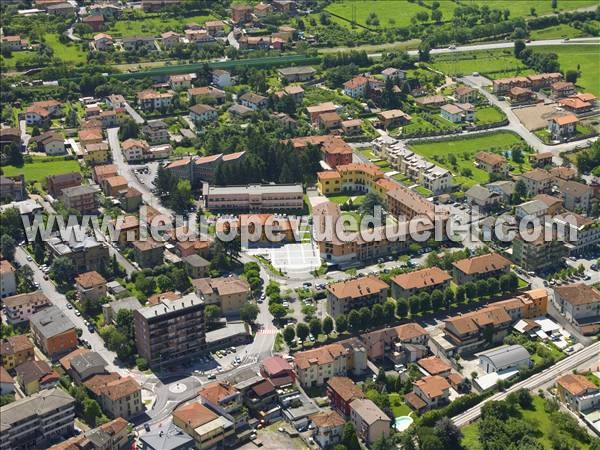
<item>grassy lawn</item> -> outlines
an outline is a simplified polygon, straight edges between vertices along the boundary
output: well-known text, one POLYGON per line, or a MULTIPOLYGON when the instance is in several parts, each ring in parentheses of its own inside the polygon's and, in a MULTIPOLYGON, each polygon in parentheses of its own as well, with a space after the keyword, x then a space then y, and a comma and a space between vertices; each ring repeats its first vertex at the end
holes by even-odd
POLYGON ((342 213, 342 217, 351 220, 353 220, 349 218, 353 218, 356 222, 356 226, 353 225, 355 224, 345 223, 344 226, 344 230, 350 232, 357 231, 360 229, 360 225, 362 218, 362 217, 358 212, 352 211, 345 211, 343 212, 342 213))
MULTIPOLYGON (((553 12, 550 1, 542 0, 517 1, 507 0, 476 0, 475 3, 477 3, 481 6, 486 5, 491 9, 498 9, 502 10, 506 9, 510 9, 510 17, 526 17, 530 16, 530 8, 535 8, 537 15, 549 14, 553 12)), ((570 0, 566 1, 558 1, 558 11, 567 11, 589 6, 594 6, 598 4, 592 0, 570 0)))
POLYGON ((585 36, 585 33, 580 30, 573 27, 567 24, 561 24, 559 25, 550 27, 542 29, 536 30, 531 31, 530 36, 531 39, 534 40, 557 39, 567 37, 571 38, 575 38, 585 36))
POLYGON ((6 176, 13 176, 19 174, 25 174, 25 181, 34 181, 39 182, 43 180, 48 176, 70 172, 80 172, 81 168, 79 164, 76 160, 65 160, 61 157, 59 157, 50 161, 42 161, 41 158, 34 158, 33 163, 26 163, 23 167, 7 166, 3 166, 3 171, 6 176))
POLYGON ((15 68, 17 63, 26 61, 36 55, 36 52, 32 51, 16 51, 11 53, 11 55, 9 58, 3 57, 0 58, 3 67, 11 68, 15 68))
POLYGON ((488 124, 497 123, 505 119, 505 115, 500 111, 492 106, 477 108, 475 112, 475 118, 477 124, 488 124))
POLYGON ((500 72, 508 74, 502 76, 513 76, 519 74, 524 74, 533 73, 523 63, 515 58, 512 49, 494 49, 492 50, 487 50, 436 55, 433 59, 432 66, 436 69, 450 75, 470 74, 474 72, 478 72, 482 74, 486 74, 490 72, 500 72))
POLYGON ((461 443, 463 448, 467 450, 482 450, 482 447, 479 441, 478 423, 473 423, 461 428, 463 436, 461 443))
POLYGON ((178 155, 182 155, 186 156, 189 154, 196 154, 197 149, 196 149, 192 146, 178 146, 174 148, 173 154, 178 155))
POLYGON ((510 132, 501 131, 478 136, 472 138, 413 144, 409 145, 414 151, 424 156, 431 161, 436 163, 453 171, 455 175, 455 182, 464 185, 468 188, 478 183, 480 184, 487 183, 489 179, 489 174, 474 166, 474 155, 478 152, 484 150, 506 150, 514 144, 524 143, 519 136, 510 132), (453 168, 448 159, 449 154, 455 155, 457 162, 457 169, 453 168), (464 176, 459 174, 466 169, 472 170, 471 176, 464 176))
POLYGON ((176 18, 165 18, 158 16, 153 16, 141 15, 140 19, 130 20, 117 20, 107 32, 115 37, 123 37, 139 35, 149 35, 157 37, 160 33, 171 30, 178 31, 182 31, 185 24, 192 23, 202 24, 209 20, 213 20, 214 17, 207 15, 201 15, 186 17, 180 19, 176 18))
POLYGON ((400 394, 396 393, 390 393, 389 396, 391 408, 394 415, 394 417, 409 415, 411 411, 409 407, 405 404, 403 402, 400 396, 400 394))
POLYGON ((600 83, 598 83, 598 73, 600 70, 600 46, 596 45, 562 45, 560 46, 536 47, 535 52, 552 52, 558 54, 561 71, 565 72, 569 70, 577 70, 578 66, 581 74, 576 84, 584 90, 592 93, 597 96, 600 96, 600 83))
POLYGON ((332 196, 327 196, 327 199, 332 202, 337 203, 341 205, 346 203, 349 200, 350 196, 348 195, 330 195, 332 196))
POLYGON ((433 195, 432 191, 431 191, 424 187, 419 185, 420 186, 415 187, 415 191, 416 191, 420 194, 425 197, 429 197, 433 195))
POLYGON ((436 126, 431 123, 418 115, 413 115, 410 123, 402 127, 402 134, 410 135, 421 132, 425 132, 432 131, 436 130, 436 126))
POLYGON ((48 46, 52 48, 55 56, 66 62, 80 63, 84 63, 87 61, 85 52, 79 46, 71 44, 64 44, 59 41, 58 34, 45 34, 45 41, 48 46))

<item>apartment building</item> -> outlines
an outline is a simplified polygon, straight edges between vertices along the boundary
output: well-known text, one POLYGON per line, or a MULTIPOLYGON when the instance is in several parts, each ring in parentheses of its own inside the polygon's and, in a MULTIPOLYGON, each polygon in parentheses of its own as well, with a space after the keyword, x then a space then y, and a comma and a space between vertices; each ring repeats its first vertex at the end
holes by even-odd
POLYGON ((218 187, 205 184, 203 188, 204 199, 206 208, 213 212, 226 211, 245 211, 254 212, 269 211, 294 210, 298 211, 302 210, 304 203, 302 184, 273 184, 261 185, 255 184, 243 186, 234 186, 218 187))
POLYGON ((225 417, 218 415, 205 406, 197 402, 193 402, 179 407, 173 411, 172 415, 174 424, 188 434, 194 439, 197 449, 204 450, 220 446, 224 446, 224 442, 235 443, 235 428, 233 423, 225 417))
POLYGON ((323 159, 330 167, 334 169, 338 167, 352 163, 352 148, 339 136, 328 134, 330 135, 322 135, 306 136, 294 138, 289 141, 292 145, 294 149, 303 150, 307 149, 309 145, 314 145, 318 147, 323 154, 323 159))
MULTIPOLYGON (((17 175, 8 177, 9 176, 0 175, 0 201, 7 203, 11 201, 22 201, 26 198, 25 181, 24 174, 17 175)), ((3 137, 1 133, 2 129, 0 129, 0 148, 4 147, 2 140, 3 137)))
POLYGON ((224 315, 238 315, 241 307, 248 303, 251 297, 251 290, 247 281, 236 277, 221 277, 217 278, 203 278, 191 280, 197 296, 207 304, 214 304, 218 305, 224 315))
POLYGON ((160 120, 151 120, 153 121, 148 121, 146 125, 142 128, 142 132, 147 142, 153 145, 169 143, 170 138, 167 125, 164 121, 160 120))
POLYGON ((89 445, 93 445, 93 450, 114 450, 124 449, 130 445, 131 438, 130 435, 130 424, 124 419, 120 417, 66 440, 49 448, 48 450, 71 450, 87 448, 89 445))
POLYGON ((75 326, 67 316, 56 306, 50 306, 31 315, 30 320, 30 326, 33 340, 37 346, 47 356, 51 359, 56 359, 60 356, 74 350, 77 346, 77 335, 75 326))
POLYGON ((135 161, 140 161, 144 159, 146 154, 150 148, 148 144, 145 140, 137 139, 128 139, 121 144, 122 151, 125 157, 126 161, 130 162, 135 161))
POLYGON ((165 246, 163 242, 156 241, 149 237, 144 240, 137 240, 131 243, 133 250, 133 258, 141 268, 154 267, 161 265, 164 260, 164 254, 165 246))
POLYGON ((594 287, 581 283, 574 284, 556 287, 554 289, 554 302, 559 308, 563 315, 585 335, 592 335, 600 331, 600 292, 594 287))
POLYGON ((234 423, 234 428, 237 430, 244 427, 247 423, 248 417, 247 413, 243 408, 243 398, 241 392, 235 387, 228 382, 224 381, 214 381, 203 386, 198 392, 202 404, 207 406, 212 410, 225 417, 234 423))
POLYGON ((54 235, 45 242, 47 248, 52 257, 57 257, 64 256, 71 259, 75 268, 76 273, 80 273, 95 270, 99 270, 103 264, 109 263, 109 252, 106 243, 97 241, 94 234, 77 226, 65 231, 65 233, 70 233, 70 239, 63 241, 59 235, 54 235), (81 235, 83 239, 75 239, 81 235))
POLYGON ((391 420, 375 403, 368 399, 355 399, 350 404, 350 419, 354 426, 358 437, 364 441, 369 446, 382 437, 388 437, 391 431, 391 420))
POLYGON ((12 265, 8 260, 0 260, 0 282, 1 296, 2 298, 16 294, 17 290, 15 271, 15 269, 12 265))
POLYGON ((101 191, 98 185, 82 185, 80 186, 70 187, 62 190, 62 195, 61 195, 63 203, 66 208, 73 209, 83 214, 91 213, 97 211, 99 204, 97 194, 101 191))
POLYGON ((497 253, 491 253, 457 261, 453 263, 453 278, 457 284, 464 284, 482 279, 497 278, 504 274, 508 273, 510 268, 510 261, 497 253))
POLYGON ((566 213, 566 214, 555 216, 552 220, 559 228, 565 231, 559 231, 559 236, 565 239, 564 245, 570 255, 577 255, 594 248, 600 243, 600 221, 596 220, 573 213, 566 213))
POLYGON ((134 323, 136 346, 139 354, 147 360, 152 367, 160 366, 199 354, 205 351, 205 321, 204 312, 205 304, 194 292, 179 299, 171 301, 162 301, 158 304, 139 309, 134 312, 134 323))
POLYGON ((562 197, 563 203, 565 208, 571 211, 580 212, 585 214, 589 211, 590 202, 593 197, 593 191, 591 187, 586 184, 571 180, 556 179, 555 182, 556 189, 555 187, 556 194, 562 197))
POLYGON ((232 80, 230 71, 220 69, 216 69, 212 71, 212 83, 220 88, 224 88, 232 85, 232 80))
POLYGON ((195 104, 189 108, 190 113, 190 117, 193 122, 198 125, 208 122, 214 122, 218 117, 218 113, 216 109, 209 105, 205 104, 195 104))
POLYGON ((151 111, 157 109, 166 109, 171 105, 174 93, 168 92, 161 93, 157 91, 151 90, 146 90, 138 93, 137 95, 138 103, 143 110, 151 111))
POLYGON ((7 323, 13 325, 28 321, 32 315, 42 309, 51 305, 51 303, 47 296, 40 290, 29 293, 20 294, 4 298, 2 302, 6 309, 5 311, 7 323))
POLYGON ((294 363, 296 370, 298 380, 303 387, 307 388, 315 385, 319 386, 324 384, 327 380, 334 376, 344 376, 349 373, 360 374, 366 370, 367 366, 367 357, 366 350, 360 341, 353 339, 339 342, 323 346, 318 348, 296 353, 294 356, 294 363))
POLYGON ((549 172, 541 168, 537 168, 529 171, 520 176, 519 179, 523 181, 526 187, 528 197, 534 196, 538 194, 549 192, 552 186, 553 178, 549 172))
POLYGON ((86 272, 79 275, 75 279, 75 288, 79 295, 79 298, 89 300, 97 300, 107 295, 107 290, 106 286, 107 280, 94 270, 89 272, 86 272))
POLYGON ((110 161, 111 157, 111 153, 108 144, 105 142, 100 142, 102 143, 90 144, 84 147, 83 152, 83 160, 91 166, 98 164, 102 164, 110 161))
POLYGON ((14 450, 23 450, 31 448, 46 448, 48 443, 63 437, 71 436, 74 432, 75 400, 59 387, 39 392, 15 401, 0 408, 0 427, 2 431, 2 448, 14 450))
POLYGON ((559 239, 556 233, 550 236, 546 237, 543 229, 538 238, 530 241, 526 240, 519 234, 513 239, 513 261, 527 271, 546 271, 559 266, 567 253, 564 243, 559 239))
POLYGON ((600 409, 600 389, 583 375, 579 374, 566 374, 556 380, 556 384, 558 396, 571 410, 581 413, 600 409))
POLYGON ((131 377, 124 377, 107 383, 101 390, 100 400, 102 408, 110 417, 115 418, 120 417, 127 418, 134 417, 140 414, 144 411, 145 407, 141 397, 141 387, 135 379, 131 377))
POLYGON ((365 347, 369 359, 374 360, 379 360, 385 357, 391 360, 396 364, 406 364, 416 361, 428 353, 427 344, 429 340, 429 335, 425 329, 416 323, 407 323, 394 327, 377 330, 361 335, 359 339, 365 347))
POLYGON ((396 298, 407 297, 422 292, 431 292, 436 289, 444 290, 448 287, 452 278, 449 273, 437 267, 431 267, 394 276, 391 280, 391 289, 392 297, 396 298))
POLYGON ((93 167, 92 176, 93 181, 99 185, 102 185, 104 179, 110 178, 118 175, 118 167, 114 164, 106 164, 93 167))
POLYGON ((349 378, 344 376, 332 376, 327 382, 327 393, 332 409, 339 412, 344 417, 349 417, 351 412, 350 405, 355 399, 364 399, 365 395, 361 389, 349 378))
POLYGON ((63 189, 71 187, 80 186, 82 182, 82 175, 78 172, 69 172, 64 174, 52 175, 46 177, 46 186, 47 192, 51 195, 56 198, 60 197, 63 189))
POLYGON ((389 286, 378 278, 374 276, 367 276, 331 284, 327 286, 327 312, 332 317, 337 317, 348 312, 353 309, 357 309, 363 307, 371 308, 374 304, 383 304, 387 299, 389 286))
POLYGON ((7 370, 11 370, 27 361, 34 360, 34 347, 32 343, 26 335, 16 335, 14 336, 10 336, 5 339, 0 340, 0 355, 1 365, 7 370))

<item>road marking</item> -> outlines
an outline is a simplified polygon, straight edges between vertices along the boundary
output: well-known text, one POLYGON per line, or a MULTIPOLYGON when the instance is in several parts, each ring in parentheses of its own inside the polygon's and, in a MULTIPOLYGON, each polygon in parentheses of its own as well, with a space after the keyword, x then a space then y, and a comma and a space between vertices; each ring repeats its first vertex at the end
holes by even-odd
POLYGON ((262 329, 257 332, 257 334, 268 335, 273 335, 278 333, 278 330, 274 328, 269 328, 267 329, 262 329))

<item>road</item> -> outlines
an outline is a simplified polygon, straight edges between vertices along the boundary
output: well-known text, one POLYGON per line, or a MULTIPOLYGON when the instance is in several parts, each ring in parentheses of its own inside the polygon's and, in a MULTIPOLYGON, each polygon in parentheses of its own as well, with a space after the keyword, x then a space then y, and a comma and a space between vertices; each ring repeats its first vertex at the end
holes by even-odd
POLYGON ((23 148, 26 149, 28 148, 29 141, 31 138, 31 134, 30 136, 27 132, 26 125, 26 121, 24 120, 20 120, 19 122, 19 126, 21 133, 21 139, 23 144, 23 148))
POLYGON ((128 102, 124 102, 124 104, 125 108, 128 113, 134 120, 137 124, 144 124, 145 120, 128 102))
POLYGON ((598 357, 600 350, 600 342, 596 342, 580 351, 558 362, 549 368, 522 381, 501 392, 498 393, 488 398, 474 407, 457 416, 452 419, 455 425, 461 427, 473 422, 480 417, 482 406, 489 401, 496 401, 505 399, 510 393, 522 389, 533 390, 546 383, 547 383, 572 370, 580 365, 598 357))
POLYGON ((77 36, 74 35, 74 28, 72 25, 71 27, 67 29, 67 37, 72 41, 77 42, 81 41, 81 38, 77 36))
POLYGON ((27 262, 27 253, 23 248, 17 247, 15 254, 15 259, 21 266, 28 265, 32 269, 34 276, 34 281, 40 284, 40 288, 52 303, 60 309, 73 323, 76 327, 81 329, 83 333, 81 337, 86 340, 91 344, 93 350, 99 353, 105 360, 108 364, 107 369, 111 371, 119 372, 121 374, 127 374, 127 369, 124 368, 117 359, 116 354, 105 347, 103 339, 96 332, 90 333, 84 323, 84 318, 75 314, 75 309, 67 309, 68 302, 65 296, 57 291, 55 286, 51 280, 44 280, 44 274, 34 262, 27 262))
MULTIPOLYGON (((513 40, 507 41, 491 43, 474 44, 468 45, 456 46, 456 48, 452 49, 448 47, 432 49, 429 53, 433 55, 438 54, 443 54, 457 52, 467 52, 472 51, 511 48, 515 47, 513 40)), ((600 44, 600 38, 596 37, 591 37, 587 38, 575 38, 565 42, 561 39, 537 40, 527 43, 527 47, 562 45, 593 45, 600 44)), ((412 56, 418 56, 418 50, 411 50, 407 53, 412 56)), ((367 55, 371 57, 380 57, 382 53, 374 53, 367 55)))

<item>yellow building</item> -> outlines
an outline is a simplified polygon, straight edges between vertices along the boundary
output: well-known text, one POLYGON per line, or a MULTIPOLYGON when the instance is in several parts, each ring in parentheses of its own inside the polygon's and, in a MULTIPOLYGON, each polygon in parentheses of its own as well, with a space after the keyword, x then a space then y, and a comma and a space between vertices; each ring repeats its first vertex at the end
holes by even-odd
POLYGON ((111 160, 111 155, 108 144, 105 142, 100 142, 86 145, 83 150, 83 158, 85 162, 89 165, 93 165, 105 163, 111 160))
POLYGON ((341 165, 334 171, 320 172, 317 174, 318 178, 317 186, 319 191, 322 195, 329 195, 339 193, 344 191, 361 192, 378 192, 381 190, 377 186, 377 182, 383 178, 383 172, 380 168, 373 164, 359 163, 350 163, 352 164, 341 165))

